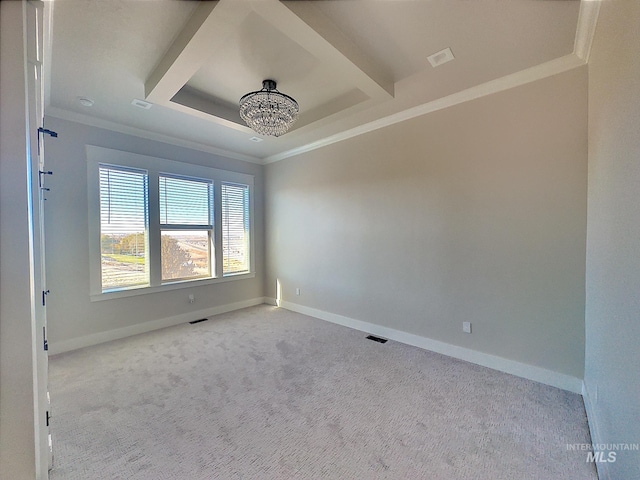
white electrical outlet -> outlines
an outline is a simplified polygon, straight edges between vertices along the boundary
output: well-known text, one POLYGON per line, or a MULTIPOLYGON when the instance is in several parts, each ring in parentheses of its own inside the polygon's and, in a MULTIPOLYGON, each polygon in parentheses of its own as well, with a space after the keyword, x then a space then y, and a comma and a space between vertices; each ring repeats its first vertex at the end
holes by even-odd
POLYGON ((189 294, 188 299, 189 299, 189 303, 191 303, 191 304, 195 302, 195 296, 193 294, 189 294))
POLYGON ((472 332, 471 327, 471 322, 463 322, 463 331, 464 333, 468 333, 470 334, 472 332))
POLYGON ((299 296, 300 294, 300 288, 296 288, 296 295, 299 296))

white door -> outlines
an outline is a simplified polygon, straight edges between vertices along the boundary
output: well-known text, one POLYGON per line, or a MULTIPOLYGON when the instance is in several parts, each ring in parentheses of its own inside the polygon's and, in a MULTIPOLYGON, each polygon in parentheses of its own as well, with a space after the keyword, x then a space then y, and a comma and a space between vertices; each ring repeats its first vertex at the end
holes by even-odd
POLYGON ((43 71, 43 20, 44 2, 29 0, 27 4, 27 40, 28 98, 30 145, 30 153, 33 229, 33 242, 36 344, 34 350, 36 370, 36 432, 37 474, 39 479, 46 479, 52 466, 53 458, 49 422, 51 413, 48 390, 48 359, 46 301, 48 290, 46 285, 45 264, 44 219, 47 192, 46 181, 49 175, 44 164, 44 82, 42 77, 43 71))

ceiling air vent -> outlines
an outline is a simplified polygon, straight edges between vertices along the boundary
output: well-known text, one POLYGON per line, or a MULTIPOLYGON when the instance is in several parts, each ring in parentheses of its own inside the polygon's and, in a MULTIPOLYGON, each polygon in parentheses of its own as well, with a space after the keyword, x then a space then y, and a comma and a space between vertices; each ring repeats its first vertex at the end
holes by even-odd
POLYGON ((447 49, 442 50, 427 57, 432 67, 436 67, 448 62, 455 58, 450 48, 445 48, 447 49))
POLYGON ((137 107, 142 108, 147 110, 151 108, 153 105, 152 103, 144 101, 144 100, 135 99, 130 103, 133 105, 137 107))

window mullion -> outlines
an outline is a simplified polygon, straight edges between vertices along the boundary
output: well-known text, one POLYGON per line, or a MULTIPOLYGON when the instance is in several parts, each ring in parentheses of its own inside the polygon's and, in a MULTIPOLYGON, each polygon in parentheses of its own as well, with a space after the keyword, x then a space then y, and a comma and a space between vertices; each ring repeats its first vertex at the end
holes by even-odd
POLYGON ((150 171, 149 176, 149 254, 150 282, 151 286, 158 286, 162 284, 161 249, 161 233, 160 222, 159 199, 159 179, 158 172, 150 171))

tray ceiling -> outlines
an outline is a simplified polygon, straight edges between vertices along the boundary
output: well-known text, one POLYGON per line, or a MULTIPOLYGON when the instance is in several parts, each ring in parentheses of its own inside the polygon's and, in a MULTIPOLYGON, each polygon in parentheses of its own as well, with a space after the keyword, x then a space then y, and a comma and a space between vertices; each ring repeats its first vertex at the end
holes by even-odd
POLYGON ((275 160, 343 138, 500 89, 527 81, 585 64, 576 48, 589 24, 589 3, 573 0, 476 0, 356 0, 328 1, 226 0, 215 1, 57 0, 48 4, 52 13, 50 83, 46 98, 47 114, 129 132, 261 163, 275 160), (244 94, 261 88, 263 79, 276 79, 279 90, 295 98, 301 106, 300 118, 289 133, 279 138, 257 136, 238 116, 238 100, 244 94), (435 68, 428 62, 428 56, 449 47, 456 59, 435 68), (135 98, 153 103, 147 111, 131 105, 135 98), (95 105, 86 108, 78 101, 81 96, 92 99, 95 105))

